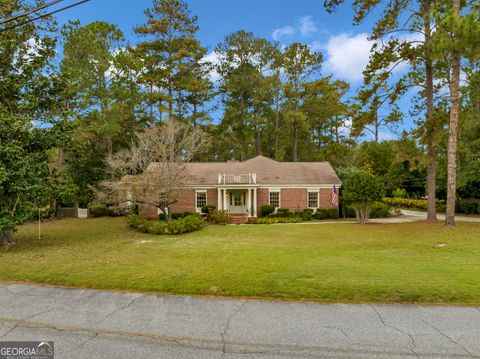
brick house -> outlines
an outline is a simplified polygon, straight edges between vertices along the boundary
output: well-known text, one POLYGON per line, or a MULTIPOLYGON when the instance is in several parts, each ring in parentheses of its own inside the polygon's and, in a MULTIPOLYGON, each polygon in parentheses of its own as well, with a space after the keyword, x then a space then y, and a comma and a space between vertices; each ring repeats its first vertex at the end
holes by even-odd
MULTIPOLYGON (((188 163, 186 167, 190 180, 188 186, 180 195, 177 202, 171 206, 172 212, 195 211, 200 212, 202 207, 207 204, 215 206, 218 210, 227 210, 231 215, 248 216, 257 216, 260 212, 261 206, 269 204, 279 208, 287 208, 292 211, 302 210, 308 208, 334 208, 331 199, 333 186, 339 187, 341 183, 334 170, 328 162, 280 162, 261 156, 244 161, 230 161, 219 163, 188 163)), ((152 206, 145 205, 141 214, 148 218, 156 218, 158 214, 158 209, 152 206)))

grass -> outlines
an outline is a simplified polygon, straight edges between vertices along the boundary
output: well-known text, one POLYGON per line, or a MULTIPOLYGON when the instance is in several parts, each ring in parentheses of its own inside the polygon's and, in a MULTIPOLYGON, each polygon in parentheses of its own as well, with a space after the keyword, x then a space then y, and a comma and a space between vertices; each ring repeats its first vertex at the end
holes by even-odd
POLYGON ((43 238, 38 241, 35 224, 22 225, 16 235, 17 245, 7 251, 0 251, 0 281, 20 281, 69 286, 179 294, 277 298, 331 302, 395 302, 451 304, 480 304, 480 223, 459 223, 456 228, 446 230, 441 223, 433 224, 418 223, 358 225, 354 224, 215 226, 209 226, 197 232, 179 236, 153 236, 128 229, 124 218, 100 218, 87 220, 69 219, 52 221, 43 225, 43 238))

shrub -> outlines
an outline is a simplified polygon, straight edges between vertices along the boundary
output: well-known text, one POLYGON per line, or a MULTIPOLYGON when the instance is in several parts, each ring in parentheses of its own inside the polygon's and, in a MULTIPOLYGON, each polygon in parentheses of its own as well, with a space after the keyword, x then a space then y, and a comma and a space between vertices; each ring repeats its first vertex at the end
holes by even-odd
POLYGON ((298 223, 302 222, 302 218, 298 217, 278 217, 274 218, 264 217, 258 217, 260 218, 256 218, 254 223, 257 224, 265 224, 286 223, 298 223))
POLYGON ((350 205, 349 205, 345 207, 345 217, 348 218, 356 218, 356 215, 354 207, 350 205))
POLYGON ((180 219, 184 217, 184 212, 174 212, 176 213, 172 213, 171 216, 172 220, 180 219))
POLYGON ((306 208, 302 211, 305 212, 309 212, 313 213, 314 211, 314 209, 310 208, 306 208))
POLYGON ((89 212, 92 217, 98 217, 105 216, 107 213, 107 206, 104 204, 97 204, 89 207, 89 212))
POLYGON ((278 223, 278 219, 277 218, 267 217, 259 217, 257 218, 256 218, 254 223, 257 224, 269 224, 278 223))
POLYGON ((278 208, 277 210, 277 214, 279 214, 288 213, 289 211, 289 209, 287 208, 278 208))
POLYGON ((370 213, 370 218, 386 218, 391 216, 390 210, 388 205, 382 202, 374 202, 370 213))
POLYGON ((128 209, 129 208, 123 207, 111 206, 107 208, 106 213, 108 216, 115 217, 123 216, 127 215, 128 209))
POLYGON ((271 213, 266 217, 271 218, 276 218, 279 216, 275 213, 271 213))
POLYGON ((199 229, 203 226, 203 221, 201 217, 197 215, 191 215, 175 220, 170 221, 166 225, 169 234, 181 234, 195 231, 199 229))
POLYGON ((392 194, 394 198, 406 198, 407 196, 407 190, 398 188, 394 190, 392 194))
POLYGON ((329 208, 328 210, 327 208, 328 217, 332 219, 338 219, 339 217, 339 213, 337 208, 329 208))
POLYGON ((228 224, 230 221, 230 216, 228 212, 228 211, 212 209, 209 213, 208 217, 209 221, 215 224, 219 224, 224 225, 228 224))
POLYGON ((156 235, 169 234, 180 234, 194 231, 200 229, 203 225, 203 220, 200 215, 194 215, 188 216, 175 220, 173 220, 167 223, 155 221, 149 221, 137 215, 132 215, 127 218, 127 222, 130 227, 144 233, 148 233, 156 235))
POLYGON ((307 209, 302 212, 299 213, 299 217, 304 221, 311 221, 313 217, 313 211, 311 210, 307 209))
POLYGON ((148 233, 150 228, 151 222, 138 215, 131 215, 127 218, 127 222, 130 227, 144 233, 148 233))
POLYGON ((131 215, 127 217, 127 221, 128 225, 132 228, 138 228, 138 226, 146 221, 144 218, 138 215, 131 215))
POLYGON ((267 217, 275 211, 275 207, 272 205, 262 205, 261 208, 261 214, 263 217, 267 217))
POLYGON ((328 218, 328 210, 326 209, 318 208, 316 211, 315 215, 314 213, 314 218, 320 220, 328 218))
MULTIPOLYGON (((419 199, 397 198, 383 198, 383 202, 389 205, 389 206, 401 208, 414 209, 427 210, 428 204, 427 200, 419 199)), ((438 212, 445 212, 445 201, 437 201, 436 206, 438 212)))
POLYGON ((456 204, 456 212, 460 213, 469 214, 480 214, 480 199, 457 199, 456 204))
POLYGON ((278 217, 277 219, 277 223, 299 223, 303 221, 304 220, 300 217, 278 217))
POLYGON ((211 211, 209 210, 214 210, 216 207, 213 205, 205 205, 201 207, 201 213, 206 214, 207 214, 211 211))
POLYGON ((164 213, 162 212, 160 212, 158 216, 159 220, 164 221, 166 220, 166 217, 164 213))
POLYGON ((149 222, 149 223, 148 227, 147 225, 148 233, 156 235, 166 234, 167 228, 167 224, 163 222, 149 222))
POLYGON ((197 212, 193 211, 186 211, 183 213, 183 217, 192 216, 198 216, 201 215, 197 212))

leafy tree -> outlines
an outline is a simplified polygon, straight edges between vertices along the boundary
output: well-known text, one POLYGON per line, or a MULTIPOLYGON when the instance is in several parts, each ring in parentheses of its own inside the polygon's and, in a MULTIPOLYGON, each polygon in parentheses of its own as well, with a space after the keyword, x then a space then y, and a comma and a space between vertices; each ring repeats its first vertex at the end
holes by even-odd
POLYGON ((354 208, 360 224, 365 224, 369 218, 369 214, 372 209, 374 202, 379 200, 383 197, 384 191, 381 181, 376 177, 368 172, 356 169, 346 170, 340 172, 342 181, 343 195, 344 200, 351 203, 354 208))
POLYGON ((2 107, 0 111, 0 239, 5 245, 12 242, 11 236, 16 225, 30 219, 38 209, 48 208, 54 191, 53 172, 49 165, 48 150, 55 146, 55 131, 51 129, 34 128, 30 122, 23 118, 10 114, 2 107))
POLYGON ((94 134, 98 134, 104 141, 107 156, 111 156, 113 152, 113 139, 120 131, 119 119, 122 115, 123 108, 122 104, 115 100, 115 92, 119 84, 116 80, 113 67, 116 54, 124 38, 122 32, 114 25, 103 22, 94 22, 81 28, 79 22, 73 22, 64 27, 63 32, 65 38, 64 53, 61 69, 78 95, 78 103, 77 114, 81 113, 86 122, 85 127, 94 134))
MULTIPOLYGON (((11 236, 16 225, 30 218, 34 210, 48 206, 51 199, 52 188, 51 184, 52 172, 49 166, 49 150, 55 143, 57 129, 54 124, 52 112, 53 104, 49 95, 58 90, 56 82, 51 79, 53 68, 51 64, 55 55, 56 39, 54 35, 55 25, 51 18, 44 18, 14 29, 2 31, 0 35, 0 240, 5 243, 12 241, 11 236)), ((43 2, 35 1, 6 0, 0 8, 0 18, 8 18, 20 13, 29 11, 39 6, 43 2)), ((38 13, 26 17, 38 16, 38 13)))

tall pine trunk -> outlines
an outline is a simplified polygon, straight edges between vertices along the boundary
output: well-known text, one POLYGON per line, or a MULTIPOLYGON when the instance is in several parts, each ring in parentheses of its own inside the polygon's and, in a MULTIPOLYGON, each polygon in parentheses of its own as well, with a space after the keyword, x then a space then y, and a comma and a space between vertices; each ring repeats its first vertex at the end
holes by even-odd
POLYGON ((275 101, 275 160, 279 160, 280 155, 279 150, 280 152, 279 139, 279 119, 280 115, 279 110, 279 100, 278 96, 276 96, 275 101))
POLYGON ((261 130, 259 126, 256 126, 255 144, 255 150, 256 156, 258 156, 262 154, 261 151, 261 130))
MULTIPOLYGON (((448 152, 447 192, 447 203, 445 223, 446 226, 455 226, 455 211, 456 189, 457 154, 457 137, 458 131, 459 109, 460 75, 461 56, 459 52, 456 50, 452 52, 450 91, 450 98, 451 104, 449 129, 448 152)), ((460 14, 460 0, 453 0, 452 4, 457 16, 460 14)))
POLYGON ((433 123, 434 107, 433 69, 430 48, 431 32, 430 13, 431 9, 430 8, 431 4, 430 0, 425 0, 423 4, 424 31, 425 35, 424 45, 425 47, 425 85, 426 107, 426 126, 427 152, 427 220, 432 221, 437 220, 436 207, 436 155, 435 132, 435 124, 433 123))
POLYGON ((298 130, 297 126, 294 126, 294 132, 293 145, 292 158, 293 162, 297 162, 298 160, 298 130))

